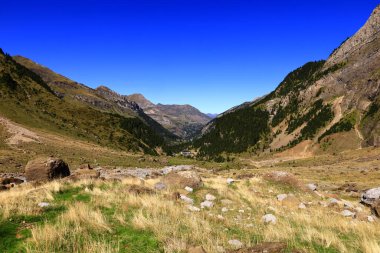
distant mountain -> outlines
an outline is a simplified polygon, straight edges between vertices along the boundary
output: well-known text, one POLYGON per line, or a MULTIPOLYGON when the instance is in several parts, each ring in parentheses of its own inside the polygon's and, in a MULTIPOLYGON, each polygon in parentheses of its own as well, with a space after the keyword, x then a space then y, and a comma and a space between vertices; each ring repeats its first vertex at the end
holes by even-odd
POLYGON ((0 50, 0 115, 10 119, 15 122, 28 127, 41 129, 48 132, 61 134, 88 141, 102 145, 120 149, 155 154, 158 148, 165 146, 164 139, 154 131, 152 127, 135 113, 134 109, 129 107, 134 104, 127 105, 124 112, 121 108, 119 113, 113 110, 114 103, 105 101, 90 88, 72 81, 26 59, 19 57, 13 58, 0 50), (22 60, 25 64, 19 64, 22 60))
POLYGON ((359 148, 363 146, 380 145, 380 7, 377 7, 363 27, 334 51, 326 61, 310 62, 288 74, 285 78, 273 92, 260 99, 240 105, 220 115, 208 124, 203 130, 203 134, 193 145, 199 149, 199 156, 205 156, 214 157, 227 152, 233 153, 246 152, 258 153, 263 152, 292 150, 287 153, 293 155, 305 155, 323 152, 333 152, 359 148))
POLYGON ((205 114, 211 119, 213 119, 217 117, 218 115, 219 114, 210 113, 205 114))
POLYGON ((134 94, 127 97, 130 101, 135 102, 143 109, 145 113, 158 122, 163 126, 173 133, 185 139, 190 139, 199 134, 201 130, 212 118, 190 105, 173 105, 155 104, 150 101, 140 94, 134 94))

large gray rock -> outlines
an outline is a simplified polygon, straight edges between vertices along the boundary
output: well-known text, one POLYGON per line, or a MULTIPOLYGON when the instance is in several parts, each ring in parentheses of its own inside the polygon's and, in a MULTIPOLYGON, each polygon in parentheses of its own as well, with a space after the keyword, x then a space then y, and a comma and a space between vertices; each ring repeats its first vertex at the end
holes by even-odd
POLYGON ((67 163, 60 159, 50 157, 48 158, 38 158, 34 160, 28 162, 25 169, 25 174, 27 181, 50 181, 56 179, 64 178, 65 177, 70 176, 70 171, 67 163))
POLYGON ((375 201, 380 199, 380 187, 376 188, 373 188, 366 191, 362 194, 361 198, 361 202, 369 205, 373 205, 375 202, 375 201))

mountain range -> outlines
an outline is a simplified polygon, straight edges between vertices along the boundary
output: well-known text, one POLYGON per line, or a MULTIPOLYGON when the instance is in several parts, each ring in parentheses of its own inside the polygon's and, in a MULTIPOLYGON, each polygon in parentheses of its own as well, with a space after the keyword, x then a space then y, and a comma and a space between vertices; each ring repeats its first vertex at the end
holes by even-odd
POLYGON ((140 118, 162 136, 166 137, 166 139, 172 139, 176 136, 186 139, 192 138, 201 130, 203 126, 211 120, 211 118, 190 105, 167 105, 159 104, 155 105, 140 94, 134 94, 127 96, 119 94, 105 86, 99 86, 96 90, 71 80, 41 65, 36 63, 31 60, 21 56, 16 56, 12 58, 20 64, 37 74, 53 89, 55 93, 61 96, 69 96, 78 101, 86 104, 98 110, 112 112, 127 116, 134 115, 140 118))
POLYGON ((129 150, 159 153, 169 145, 179 144, 194 150, 200 158, 215 158, 225 154, 246 152, 256 154, 274 152, 302 156, 326 152, 337 152, 369 146, 378 146, 380 142, 380 89, 380 7, 377 7, 361 29, 332 52, 328 59, 308 63, 288 74, 272 93, 234 107, 219 115, 206 115, 190 105, 174 105, 154 104, 141 94, 121 95, 103 85, 93 89, 63 76, 22 56, 10 56, 1 52, 0 57, 0 69, 1 97, 0 114, 18 123, 64 133, 105 145, 129 150))

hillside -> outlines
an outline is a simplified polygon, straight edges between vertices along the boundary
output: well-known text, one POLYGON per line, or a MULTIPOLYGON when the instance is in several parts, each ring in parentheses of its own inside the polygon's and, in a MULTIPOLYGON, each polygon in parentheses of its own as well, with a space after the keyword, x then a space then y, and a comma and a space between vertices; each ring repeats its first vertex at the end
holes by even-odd
POLYGON ((255 153, 290 150, 287 154, 302 156, 308 156, 315 153, 340 151, 348 149, 355 149, 367 146, 378 145, 380 129, 379 93, 380 75, 380 7, 377 7, 363 27, 351 38, 346 41, 330 55, 326 61, 310 62, 290 73, 279 85, 276 90, 266 96, 255 101, 238 106, 215 119, 203 129, 203 134, 193 145, 200 150, 200 155, 214 157, 224 152, 233 153, 248 151, 255 153))
POLYGON ((140 94, 133 94, 129 96, 128 95, 128 99, 137 103, 144 111, 148 115, 158 122, 173 133, 185 139, 190 139, 198 135, 203 127, 211 120, 211 117, 201 112, 197 109, 190 105, 173 105, 155 104, 150 101, 140 94))
POLYGON ((168 141, 174 141, 177 137, 164 128, 158 123, 147 115, 144 112, 135 102, 128 100, 127 96, 124 96, 117 93, 104 86, 101 86, 96 89, 93 89, 83 84, 71 80, 41 65, 36 63, 31 60, 21 56, 13 56, 14 60, 40 76, 58 96, 63 97, 69 101, 82 104, 103 112, 114 113, 118 114, 124 117, 137 117, 150 127, 161 136, 168 141))
POLYGON ((0 115, 29 128, 41 129, 53 133, 62 134, 102 145, 124 150, 137 151, 142 151, 153 154, 156 153, 155 149, 164 145, 164 140, 139 118, 132 115, 126 116, 117 113, 97 110, 85 104, 75 100, 70 96, 66 95, 63 91, 68 90, 80 90, 87 95, 85 86, 79 86, 66 80, 60 76, 53 76, 53 82, 57 82, 65 87, 55 90, 49 85, 38 75, 22 65, 18 63, 11 57, 0 52, 0 95, 1 99, 0 108, 0 115))

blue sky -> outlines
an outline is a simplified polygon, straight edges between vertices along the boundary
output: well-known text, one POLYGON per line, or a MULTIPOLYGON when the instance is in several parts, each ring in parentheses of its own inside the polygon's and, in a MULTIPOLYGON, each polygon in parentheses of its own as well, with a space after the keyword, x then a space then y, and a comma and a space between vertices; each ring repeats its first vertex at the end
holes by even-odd
POLYGON ((66 0, 46 1, 2 1, 0 11, 0 47, 12 55, 23 55, 72 79, 92 87, 105 85, 122 94, 142 93, 154 103, 177 104, 192 104, 204 112, 219 113, 239 104, 272 91, 290 71, 312 60, 325 59, 343 40, 352 35, 363 25, 378 2, 373 0, 360 1, 340 0, 298 1, 294 0, 280 1, 253 1, 225 0, 211 1, 206 0, 104 1, 89 0, 79 1, 66 0))

